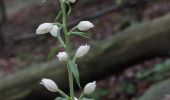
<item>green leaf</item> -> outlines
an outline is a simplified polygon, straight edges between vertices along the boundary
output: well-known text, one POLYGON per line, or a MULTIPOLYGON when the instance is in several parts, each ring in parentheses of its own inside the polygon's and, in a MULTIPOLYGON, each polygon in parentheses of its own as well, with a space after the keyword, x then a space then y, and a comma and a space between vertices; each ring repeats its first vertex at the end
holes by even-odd
POLYGON ((95 100, 95 99, 83 98, 80 100, 95 100))
POLYGON ((60 27, 62 27, 64 26, 60 23, 54 23, 54 25, 56 25, 60 27))
POLYGON ((68 4, 69 10, 67 14, 67 16, 69 16, 71 12, 72 8, 70 4, 70 2, 66 1, 67 6, 68 4))
POLYGON ((55 100, 68 100, 68 99, 60 97, 56 97, 58 98, 55 98, 55 100))
POLYGON ((57 21, 60 17, 62 14, 62 12, 60 10, 59 12, 55 19, 57 21))
POLYGON ((78 35, 82 37, 88 38, 89 40, 88 33, 84 32, 71 32, 71 34, 78 35))
POLYGON ((52 48, 49 53, 47 58, 49 58, 46 60, 50 61, 56 53, 58 49, 59 48, 52 48))
POLYGON ((68 61, 68 62, 70 69, 74 76, 79 87, 82 87, 80 85, 79 72, 78 67, 77 69, 77 64, 75 64, 75 62, 71 60, 68 61))
POLYGON ((133 94, 135 91, 135 87, 133 83, 129 82, 124 82, 120 84, 120 87, 121 91, 125 92, 129 94, 133 94))

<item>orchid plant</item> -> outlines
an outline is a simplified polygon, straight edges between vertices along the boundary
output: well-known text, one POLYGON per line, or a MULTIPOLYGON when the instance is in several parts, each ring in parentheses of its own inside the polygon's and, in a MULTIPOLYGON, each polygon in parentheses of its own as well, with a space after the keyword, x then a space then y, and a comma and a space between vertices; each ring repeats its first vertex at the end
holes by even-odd
POLYGON ((58 59, 58 61, 65 62, 67 67, 69 79, 70 95, 68 95, 61 90, 59 88, 56 83, 52 80, 51 79, 43 78, 40 83, 41 84, 45 86, 49 91, 53 92, 57 92, 63 97, 58 97, 54 100, 94 100, 92 99, 84 98, 86 94, 87 95, 88 95, 94 92, 96 87, 96 83, 95 81, 87 84, 84 89, 84 90, 80 96, 78 97, 80 98, 76 98, 74 92, 74 84, 73 79, 75 78, 77 85, 80 87, 79 71, 76 63, 76 59, 80 58, 87 54, 90 48, 90 46, 86 44, 85 45, 81 45, 77 50, 76 54, 72 57, 70 54, 72 47, 70 39, 71 34, 72 35, 78 35, 83 37, 87 37, 87 33, 85 32, 94 27, 93 23, 92 23, 89 21, 82 21, 77 25, 70 30, 68 32, 67 25, 67 18, 69 15, 71 11, 71 7, 70 4, 76 2, 76 0, 59 0, 61 8, 61 9, 55 20, 57 20, 60 18, 62 19, 62 23, 57 22, 51 23, 44 23, 39 26, 36 31, 36 34, 44 34, 49 33, 58 40, 59 44, 59 46, 57 47, 63 48, 64 51, 58 53, 56 56, 58 59), (64 39, 61 36, 61 31, 63 31, 64 39), (66 8, 67 6, 69 9, 69 11, 67 13, 66 8))

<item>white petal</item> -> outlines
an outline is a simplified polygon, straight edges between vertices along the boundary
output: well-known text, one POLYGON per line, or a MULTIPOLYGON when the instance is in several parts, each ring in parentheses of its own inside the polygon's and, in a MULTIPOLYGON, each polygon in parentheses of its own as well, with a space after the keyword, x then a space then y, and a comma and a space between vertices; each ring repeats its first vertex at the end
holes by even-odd
POLYGON ((79 47, 77 51, 75 56, 78 58, 84 56, 86 53, 87 55, 88 50, 89 52, 90 46, 86 44, 87 45, 83 45, 79 47))
POLYGON ((45 23, 41 24, 38 28, 37 27, 36 34, 42 34, 49 33, 53 27, 53 24, 51 23, 45 23))
POLYGON ((50 32, 52 36, 57 37, 58 35, 58 29, 59 29, 57 25, 53 25, 53 27, 51 31, 50 32))
POLYGON ((66 61, 68 58, 68 54, 65 52, 59 52, 57 56, 60 62, 61 61, 66 61))
POLYGON ((78 29, 82 31, 86 31, 89 30, 89 29, 94 27, 94 24, 89 21, 81 21, 77 26, 78 29))
POLYGON ((95 81, 91 83, 89 83, 87 84, 84 89, 84 93, 86 94, 90 94, 94 92, 96 88, 96 82, 95 81))
POLYGON ((78 98, 74 97, 74 100, 78 100, 78 98))
POLYGON ((50 79, 44 78, 43 78, 40 83, 41 84, 45 86, 49 91, 53 92, 57 92, 58 91, 58 87, 55 82, 50 79))

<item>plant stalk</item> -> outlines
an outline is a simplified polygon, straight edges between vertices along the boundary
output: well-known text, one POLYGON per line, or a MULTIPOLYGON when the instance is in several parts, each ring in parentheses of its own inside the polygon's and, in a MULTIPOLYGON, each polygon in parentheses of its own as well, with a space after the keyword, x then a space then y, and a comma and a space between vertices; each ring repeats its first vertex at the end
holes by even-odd
MULTIPOLYGON (((67 22, 66 18, 67 20, 66 9, 64 0, 60 0, 62 12, 62 17, 63 25, 63 29, 65 37, 66 48, 65 48, 67 53, 69 53, 71 49, 70 40, 70 39, 69 35, 67 31, 67 27, 66 20, 67 22)), ((70 67, 68 63, 68 61, 65 63, 67 64, 67 68, 69 77, 70 93, 71 100, 74 100, 74 86, 73 79, 73 75, 70 69, 70 67)))
POLYGON ((80 95, 79 100, 84 96, 84 92, 80 95))
POLYGON ((64 97, 68 99, 70 99, 70 97, 66 95, 63 91, 59 90, 57 91, 64 97))

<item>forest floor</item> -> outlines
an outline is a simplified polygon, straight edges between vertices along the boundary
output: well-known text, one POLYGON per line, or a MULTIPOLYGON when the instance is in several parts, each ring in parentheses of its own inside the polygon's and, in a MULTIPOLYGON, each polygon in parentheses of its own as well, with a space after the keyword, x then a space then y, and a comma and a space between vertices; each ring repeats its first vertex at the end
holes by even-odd
MULTIPOLYGON (((31 6, 33 3, 24 7, 25 6, 17 6, 21 8, 16 10, 14 4, 15 0, 5 0, 8 8, 12 5, 14 10, 10 9, 8 13, 8 20, 4 24, 2 28, 6 42, 5 50, 0 53, 0 78, 2 78, 6 75, 17 72, 25 68, 34 64, 45 62, 47 59, 48 54, 51 49, 56 47, 56 42, 54 38, 49 35, 45 36, 36 36, 35 31, 39 24, 46 22, 53 22, 53 20, 57 14, 57 8, 59 8, 55 6, 59 3, 52 1, 31 6)), ((98 91, 92 95, 94 97, 98 100, 136 100, 136 98, 142 95, 146 89, 154 83, 166 78, 167 78, 167 74, 163 77, 158 75, 156 79, 152 80, 145 77, 156 77, 157 72, 153 75, 150 76, 150 74, 157 65, 166 63, 169 57, 157 57, 150 60, 145 61, 135 65, 116 75, 113 75, 97 81, 98 91)), ((151 20, 158 17, 162 16, 170 12, 170 0, 146 0, 146 2, 137 4, 132 6, 126 6, 115 11, 107 13, 97 18, 90 20, 95 23, 95 28, 90 31, 91 35, 91 39, 98 41, 108 37, 115 34, 119 31, 125 29, 131 25, 142 22, 151 20)), ((81 20, 84 16, 88 16, 91 14, 96 14, 112 6, 119 7, 119 5, 132 4, 139 0, 126 0, 119 3, 115 3, 114 0, 107 0, 107 2, 103 0, 94 0, 90 2, 83 2, 76 4, 71 15, 67 21, 71 23, 75 20, 81 20)), ((89 40, 87 39, 81 39, 76 37, 72 37, 75 47, 89 40)))

